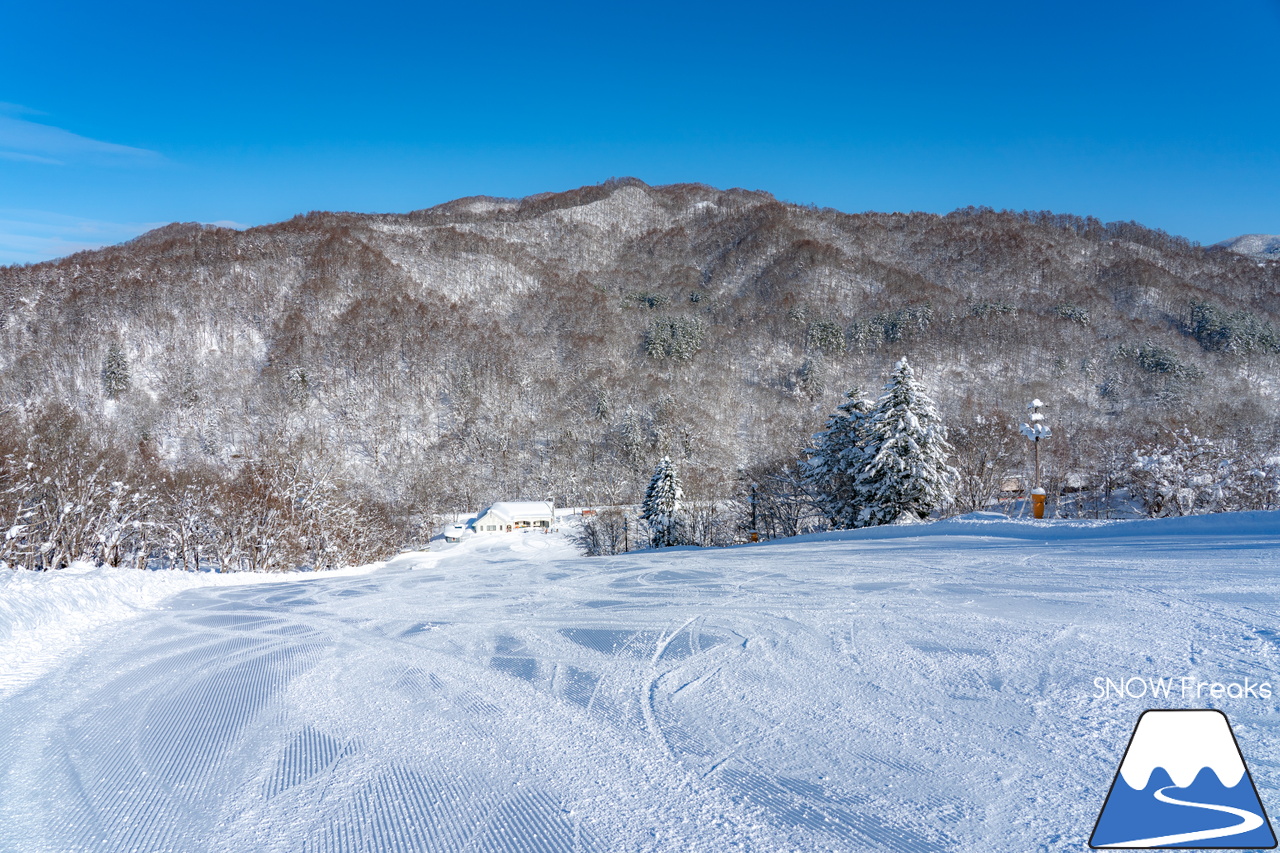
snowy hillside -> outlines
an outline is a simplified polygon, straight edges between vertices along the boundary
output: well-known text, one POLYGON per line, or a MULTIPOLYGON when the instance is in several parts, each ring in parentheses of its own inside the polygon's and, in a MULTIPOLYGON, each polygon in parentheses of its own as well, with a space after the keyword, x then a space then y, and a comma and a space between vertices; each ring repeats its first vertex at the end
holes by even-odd
POLYGON ((406 555, 369 574, 190 589, 123 621, 100 625, 77 650, 28 686, 0 697, 0 851, 538 851, 1076 851, 1084 848, 1138 715, 1146 708, 1219 708, 1228 714, 1264 804, 1274 813, 1280 782, 1280 693, 1205 692, 1199 685, 1274 682, 1280 668, 1279 519, 1275 512, 1139 522, 1032 524, 981 517, 710 550, 678 548, 586 560, 557 535, 476 536, 426 555, 406 555), (1157 678, 1176 686, 1154 698, 1148 685, 1157 678))
MULTIPOLYGON (((689 500, 726 502, 740 496, 746 474, 759 481, 789 463, 853 385, 875 394, 897 361, 906 356, 942 410, 962 467, 982 481, 975 508, 1026 458, 1015 426, 1028 399, 1049 400, 1057 429, 1044 472, 1052 495, 1072 477, 1097 493, 1125 486, 1136 451, 1152 457, 1184 427, 1250 470, 1279 451, 1274 421, 1280 348, 1280 268, 1129 223, 1073 215, 967 208, 949 214, 846 212, 788 204, 764 192, 622 180, 521 199, 469 198, 406 214, 315 213, 248 230, 171 225, 123 245, 38 265, 0 268, 0 460, 38 445, 82 459, 79 442, 102 451, 109 480, 189 483, 215 493, 250 469, 299 471, 318 480, 387 535, 345 553, 361 562, 413 538, 432 517, 520 496, 554 497, 558 504, 637 504, 656 463, 665 455, 681 466, 689 500)), ((245 498, 200 495, 191 502, 233 512, 245 498)))
POLYGON ((1215 244, 1215 247, 1225 248, 1237 253, 1265 259, 1280 259, 1280 235, 1251 234, 1245 235, 1215 244))

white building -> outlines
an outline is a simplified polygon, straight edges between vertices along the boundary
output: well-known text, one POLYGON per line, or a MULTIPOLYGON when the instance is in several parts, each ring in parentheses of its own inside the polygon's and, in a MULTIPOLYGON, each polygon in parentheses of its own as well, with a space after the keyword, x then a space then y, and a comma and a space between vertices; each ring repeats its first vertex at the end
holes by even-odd
POLYGON ((553 508, 551 502, 525 501, 495 503, 482 512, 471 524, 476 533, 482 534, 502 532, 510 532, 523 529, 547 530, 554 524, 553 508))

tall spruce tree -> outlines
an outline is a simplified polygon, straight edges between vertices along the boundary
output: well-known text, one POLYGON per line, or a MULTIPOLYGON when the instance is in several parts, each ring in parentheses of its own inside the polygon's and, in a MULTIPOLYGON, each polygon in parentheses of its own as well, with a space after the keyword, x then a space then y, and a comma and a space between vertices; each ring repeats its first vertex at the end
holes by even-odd
POLYGON ((641 517, 649 526, 651 546, 655 548, 684 544, 684 527, 681 515, 683 492, 679 481, 677 468, 668 456, 664 456, 656 468, 643 499, 641 517))
POLYGON ((865 502, 859 490, 859 482, 863 469, 867 463, 865 433, 875 402, 863 398, 860 390, 856 387, 845 393, 846 399, 828 419, 825 430, 813 436, 814 445, 805 450, 806 458, 801 464, 801 474, 815 504, 835 530, 860 526, 860 510, 865 502))
POLYGON ((898 363, 864 430, 865 463, 855 488, 863 504, 859 510, 859 527, 892 523, 906 517, 926 518, 932 510, 951 501, 956 472, 947 462, 952 450, 947 441, 946 430, 935 407, 904 357, 898 363))
POLYGON ((131 371, 128 357, 119 343, 112 342, 109 346, 101 368, 100 375, 104 391, 108 399, 114 400, 130 389, 131 385, 131 371))

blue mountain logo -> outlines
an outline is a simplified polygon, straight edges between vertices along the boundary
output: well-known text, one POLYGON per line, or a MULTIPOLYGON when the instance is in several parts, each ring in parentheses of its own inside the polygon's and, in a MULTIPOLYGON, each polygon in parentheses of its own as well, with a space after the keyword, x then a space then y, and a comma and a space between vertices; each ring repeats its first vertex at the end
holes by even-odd
POLYGON ((1090 848, 1123 848, 1272 849, 1278 845, 1226 715, 1216 710, 1148 710, 1140 717, 1091 836, 1090 848))

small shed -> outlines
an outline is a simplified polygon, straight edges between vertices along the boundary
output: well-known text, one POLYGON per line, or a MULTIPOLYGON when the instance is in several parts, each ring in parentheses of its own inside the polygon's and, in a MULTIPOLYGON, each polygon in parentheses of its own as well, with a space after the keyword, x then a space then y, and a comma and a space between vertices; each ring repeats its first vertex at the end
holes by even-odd
POLYGON ((547 530, 553 525, 554 517, 552 503, 544 501, 510 501, 495 503, 482 512, 471 525, 478 535, 527 529, 547 530))

